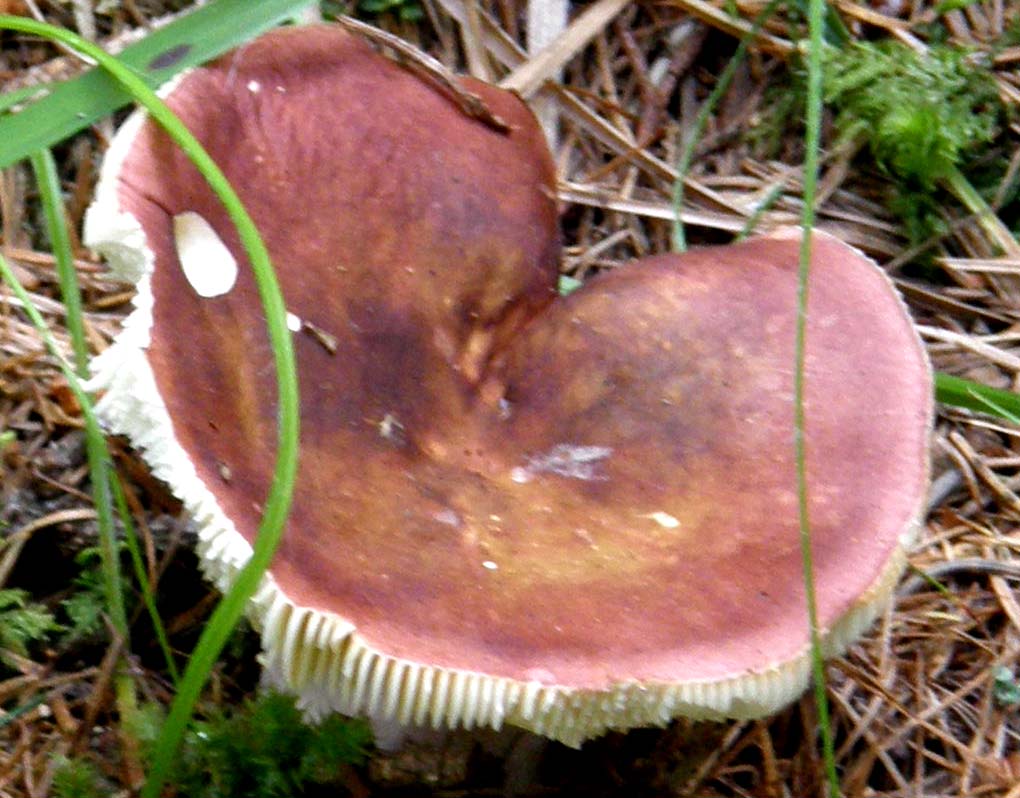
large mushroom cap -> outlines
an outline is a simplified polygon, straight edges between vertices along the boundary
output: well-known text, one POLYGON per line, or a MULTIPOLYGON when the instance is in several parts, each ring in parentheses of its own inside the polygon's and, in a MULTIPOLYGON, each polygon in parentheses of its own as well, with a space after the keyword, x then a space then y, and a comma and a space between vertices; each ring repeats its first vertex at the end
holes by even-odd
MULTIPOLYGON (((517 723, 574 745, 609 728, 665 722, 676 715, 749 717, 768 713, 795 697, 808 682, 808 630, 802 584, 793 459, 793 352, 799 231, 632 264, 553 302, 555 238, 550 165, 534 121, 515 97, 472 85, 512 128, 507 136, 465 116, 439 92, 334 28, 278 32, 184 78, 168 99, 222 163, 266 236, 290 311, 330 339, 296 332, 303 424, 300 472, 288 531, 255 604, 271 671, 314 712, 335 710, 434 726, 517 723)), ((208 221, 236 259, 243 260, 223 214, 162 136, 144 119, 118 137, 89 226, 92 243, 142 262, 138 313, 99 366, 103 415, 113 430, 131 435, 201 524, 207 571, 225 586, 248 557, 275 450, 271 360, 247 271, 202 296, 182 266, 180 218, 191 211, 208 221)), ((848 246, 816 233, 808 330, 806 430, 819 615, 829 653, 839 652, 874 616, 899 574, 926 490, 931 388, 928 363, 901 302, 880 270, 848 246)))

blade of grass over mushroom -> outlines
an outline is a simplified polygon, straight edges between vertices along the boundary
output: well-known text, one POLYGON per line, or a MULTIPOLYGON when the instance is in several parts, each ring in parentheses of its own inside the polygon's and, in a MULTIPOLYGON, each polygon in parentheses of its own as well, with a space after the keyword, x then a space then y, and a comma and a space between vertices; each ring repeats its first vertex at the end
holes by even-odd
POLYGON ((755 39, 765 23, 772 16, 782 0, 771 0, 755 19, 750 29, 741 39, 737 49, 717 81, 711 93, 702 105, 694 124, 686 138, 677 167, 678 176, 674 183, 673 204, 674 210, 673 249, 678 252, 683 252, 687 248, 681 211, 684 197, 684 183, 692 162, 697 143, 704 131, 709 117, 727 90, 750 45, 755 39))
MULTIPOLYGON (((87 377, 88 352, 83 329, 81 301, 66 224, 55 162, 49 149, 33 153, 31 160, 41 198, 56 266, 75 358, 75 368, 62 364, 67 378, 84 410, 88 400, 76 377, 87 377)), ((101 430, 90 409, 86 414, 86 451, 92 479, 94 501, 98 522, 104 591, 108 610, 115 629, 126 640, 128 636, 128 626, 121 588, 121 577, 115 535, 110 487, 112 465, 101 430)), ((28 314, 44 339, 48 335, 41 314, 28 314)), ((60 355, 51 341, 46 342, 55 356, 60 355)), ((19 294, 19 299, 25 304, 29 296, 19 294)))
POLYGON ((136 99, 196 166, 222 203, 236 229, 252 267, 260 298, 264 309, 277 377, 278 448, 271 484, 251 557, 212 615, 192 655, 169 714, 157 741, 150 773, 142 792, 144 798, 155 798, 169 774, 178 747, 197 698, 220 653, 251 595, 255 592, 278 545, 289 510, 297 468, 299 418, 296 367, 283 298, 265 246, 247 211, 219 168, 194 137, 137 74, 98 47, 67 30, 20 18, 1 18, 0 26, 58 41, 93 59, 136 99))
MULTIPOLYGON (((254 3, 244 0, 216 0, 155 31, 120 54, 120 58, 148 87, 156 87, 184 69, 204 62, 279 24, 311 4, 311 0, 264 0, 254 3)), ((45 147, 49 147, 83 129, 132 101, 132 96, 100 69, 93 69, 79 77, 54 86, 43 96, 19 111, 0 117, 0 168, 5 167, 45 147)), ((0 108, 29 99, 40 87, 14 92, 13 102, 8 95, 0 96, 0 108)), ((0 28, 18 29, 12 24, 21 18, 0 16, 0 28)))
POLYGON ((935 373, 935 399, 945 404, 994 415, 1015 423, 1020 423, 1020 394, 995 388, 944 373, 935 373))
POLYGON ((807 56, 807 93, 805 113, 805 138, 804 143, 802 236, 798 277, 794 380, 794 438, 798 508, 804 585, 810 631, 814 692, 826 779, 831 798, 839 796, 839 782, 835 764, 835 749, 830 720, 816 599, 806 458, 805 396, 806 342, 808 307, 808 282, 820 155, 821 120, 823 91, 822 53, 825 1, 810 0, 808 6, 809 45, 807 56))

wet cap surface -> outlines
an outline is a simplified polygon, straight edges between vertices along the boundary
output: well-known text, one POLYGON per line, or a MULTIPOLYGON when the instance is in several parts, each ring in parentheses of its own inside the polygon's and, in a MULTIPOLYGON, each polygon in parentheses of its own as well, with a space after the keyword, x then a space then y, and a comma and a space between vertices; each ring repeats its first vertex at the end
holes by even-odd
MULTIPOLYGON (((659 721, 700 706, 709 714, 762 714, 805 685, 807 639, 793 467, 793 350, 798 242, 796 232, 638 262, 599 277, 566 298, 555 299, 557 241, 553 170, 534 118, 515 96, 469 83, 511 127, 507 136, 463 115, 443 94, 335 28, 280 31, 187 76, 170 97, 240 191, 269 247, 292 319, 302 399, 301 461, 292 513, 258 612, 269 654, 295 690, 310 683, 326 706, 355 711, 375 699, 328 697, 363 671, 389 712, 456 725, 468 698, 445 699, 448 673, 469 674, 489 705, 485 721, 543 727, 534 704, 505 685, 555 688, 546 702, 568 719, 553 735, 574 742, 609 726, 659 721), (661 710, 644 705, 614 719, 608 704, 629 704, 631 685, 720 684, 788 669, 780 687, 737 708, 723 688, 707 698, 688 691, 661 710), (572 700, 607 695, 597 711, 572 700)), ((252 542, 275 455, 274 378, 262 314, 246 261, 224 214, 188 164, 151 125, 142 124, 122 156, 115 198, 141 225, 151 256, 151 330, 145 357, 174 437, 168 444, 146 438, 154 422, 127 418, 144 401, 109 390, 105 417, 112 428, 130 433, 196 515, 214 522, 202 545, 207 571, 227 583, 242 558, 234 538, 252 542), (174 219, 191 212, 201 217, 239 261, 236 283, 202 297, 182 267, 174 219), (200 484, 176 475, 184 458, 200 484)), ((808 467, 820 623, 834 632, 833 651, 872 617, 898 574, 926 491, 932 377, 902 303, 875 265, 831 237, 815 234, 805 387, 808 467)), ((126 342, 106 362, 134 358, 126 342)))

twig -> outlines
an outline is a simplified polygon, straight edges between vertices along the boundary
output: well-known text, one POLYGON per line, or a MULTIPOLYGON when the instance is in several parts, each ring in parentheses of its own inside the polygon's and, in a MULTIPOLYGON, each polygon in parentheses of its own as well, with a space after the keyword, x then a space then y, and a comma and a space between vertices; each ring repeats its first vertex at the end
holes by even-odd
POLYGON ((375 44, 380 50, 402 66, 422 78, 434 83, 454 100, 463 113, 482 122, 497 132, 506 134, 510 129, 507 123, 489 109, 481 97, 463 88, 455 76, 439 61, 394 35, 349 17, 338 17, 336 21, 343 27, 375 44))
POLYGON ((527 99, 538 90, 546 80, 550 79, 581 49, 613 20, 628 4, 630 0, 599 0, 584 11, 560 36, 504 79, 500 85, 504 88, 515 91, 527 99))
POLYGON ((1020 563, 1005 562, 979 558, 962 558, 933 564, 903 582, 897 590, 897 595, 901 597, 909 595, 929 586, 932 581, 938 582, 950 577, 968 574, 987 576, 997 576, 1020 581, 1020 563))
POLYGON ((3 552, 0 562, 0 589, 4 586, 19 555, 25 544, 35 532, 45 527, 63 523, 96 519, 97 515, 95 510, 87 508, 57 511, 31 521, 4 539, 3 544, 0 548, 3 552))

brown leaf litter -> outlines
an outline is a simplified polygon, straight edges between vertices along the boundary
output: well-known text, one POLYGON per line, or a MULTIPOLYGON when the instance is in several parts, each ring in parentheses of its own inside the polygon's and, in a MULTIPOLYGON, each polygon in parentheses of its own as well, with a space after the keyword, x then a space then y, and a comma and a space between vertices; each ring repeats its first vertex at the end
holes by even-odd
MULTIPOLYGON (((1020 641, 1020 427, 979 414, 942 407, 932 445, 934 468, 929 517, 896 601, 864 641, 827 668, 843 796, 1020 796, 1020 707, 1001 702, 995 676, 1016 672, 1020 641)), ((596 0, 573 8, 569 25, 541 32, 552 44, 529 54, 523 4, 509 0, 426 0, 421 25, 376 20, 449 67, 491 79, 542 105, 542 121, 556 142, 565 242, 564 272, 579 277, 669 248, 678 149, 735 43, 765 4, 758 2, 596 0)), ((819 796, 822 779, 811 697, 767 720, 713 725, 678 721, 666 730, 607 736, 575 754, 521 735, 493 741, 456 735, 393 755, 378 754, 359 776, 374 791, 412 787, 453 796, 496 791, 519 795, 664 794, 683 796, 819 796)), ((912 248, 880 201, 880 177, 859 168, 854 151, 824 152, 818 224, 883 262, 905 294, 937 369, 1006 389, 1020 388, 1020 250, 1001 221, 996 236, 952 205, 942 208, 950 233, 912 248), (938 282, 903 268, 924 250, 941 271, 938 282)), ((73 554, 96 541, 82 442, 80 410, 14 297, 4 290, 0 294, 0 430, 17 433, 0 453, 0 586, 26 586, 52 606, 68 591, 73 554), (34 587, 35 570, 62 560, 63 585, 47 577, 34 587)), ((724 242, 753 222, 761 231, 799 219, 802 146, 796 134, 765 142, 773 95, 803 34, 780 16, 766 24, 705 132, 685 188, 684 220, 694 243, 724 242)), ((48 795, 56 754, 89 753, 119 785, 137 784, 137 761, 122 745, 108 685, 119 644, 70 652, 37 651, 0 681, 0 797, 48 795)), ((841 0, 833 5, 855 37, 890 37, 923 49, 925 26, 942 25, 953 43, 988 50, 1020 14, 1016 0, 985 0, 938 16, 930 3, 898 0, 862 4, 841 0)), ((70 350, 52 262, 41 241, 38 205, 27 169, 16 165, 0 181, 4 252, 66 352, 70 350)), ((121 446, 116 456, 147 551, 147 569, 158 578, 181 561, 182 525, 169 519, 177 506, 121 446)), ((94 353, 110 344, 130 296, 77 243, 89 343, 94 353)), ((59 149, 69 220, 77 230, 105 139, 102 130, 59 149)), ((10 83, 69 72, 71 61, 43 44, 4 38, 0 69, 10 83)), ((138 1, 100 12, 74 2, 75 14, 88 13, 102 40, 126 34, 165 10, 160 3, 138 1)), ((214 599, 195 574, 185 601, 176 603, 167 622, 178 645, 187 649, 214 599)), ((134 675, 144 696, 165 702, 170 695, 146 639, 132 639, 134 675)), ((1014 44, 993 54, 1001 95, 1015 110, 1020 101, 1020 51, 1014 44)), ((1014 121, 1003 155, 1000 202, 1020 171, 1019 129, 1014 121)), ((218 687, 235 698, 245 681, 237 664, 225 663, 218 675, 218 687)), ((56 5, 54 21, 73 25, 74 15, 56 5)))

